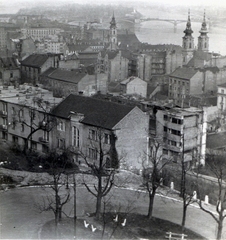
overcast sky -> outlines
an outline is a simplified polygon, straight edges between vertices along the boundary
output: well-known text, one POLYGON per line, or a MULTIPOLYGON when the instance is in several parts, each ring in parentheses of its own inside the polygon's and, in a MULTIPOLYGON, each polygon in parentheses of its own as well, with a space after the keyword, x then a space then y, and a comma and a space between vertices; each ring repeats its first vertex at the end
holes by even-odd
POLYGON ((56 5, 64 3, 91 3, 89 4, 98 3, 110 4, 113 3, 119 3, 123 2, 130 3, 137 3, 142 4, 146 3, 150 4, 151 3, 155 3, 171 5, 182 5, 190 7, 191 6, 196 5, 209 6, 226 7, 226 1, 224 0, 94 0, 96 1, 90 0, 0 0, 0 14, 3 13, 16 13, 20 8, 24 8, 39 5, 44 5, 49 4, 47 5, 51 6, 51 4, 56 5))

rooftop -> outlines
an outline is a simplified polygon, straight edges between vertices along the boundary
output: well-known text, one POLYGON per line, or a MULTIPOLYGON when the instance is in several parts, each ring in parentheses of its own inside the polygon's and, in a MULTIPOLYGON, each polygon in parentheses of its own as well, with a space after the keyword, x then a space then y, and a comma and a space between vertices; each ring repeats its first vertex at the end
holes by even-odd
POLYGON ((39 67, 43 66, 43 65, 47 60, 50 57, 46 54, 33 54, 29 56, 21 62, 21 65, 29 66, 34 67, 39 67))
POLYGON ((189 80, 200 70, 191 67, 187 68, 188 67, 180 67, 178 68, 173 72, 170 74, 170 77, 178 78, 183 79, 189 80))
POLYGON ((53 71, 50 70, 50 73, 48 75, 49 78, 58 80, 73 83, 78 83, 83 77, 87 75, 87 73, 76 71, 76 70, 74 71, 62 69, 61 69, 58 68, 53 71))
POLYGON ((90 125, 107 129, 111 129, 130 112, 134 108, 128 106, 115 103, 109 101, 105 101, 100 99, 71 94, 65 99, 57 106, 53 109, 52 113, 59 117, 66 118, 70 118, 71 112, 79 113, 84 114, 84 118, 82 121, 82 123, 90 125))

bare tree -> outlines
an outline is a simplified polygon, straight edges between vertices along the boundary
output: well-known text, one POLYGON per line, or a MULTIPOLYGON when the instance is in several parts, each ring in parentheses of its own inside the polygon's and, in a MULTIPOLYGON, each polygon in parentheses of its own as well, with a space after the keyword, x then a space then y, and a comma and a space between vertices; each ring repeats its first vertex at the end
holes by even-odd
POLYGON ((88 167, 91 171, 97 181, 97 183, 92 186, 95 188, 91 188, 84 180, 84 184, 87 189, 96 199, 96 207, 95 214, 97 218, 101 218, 101 207, 102 199, 109 193, 112 188, 114 184, 114 180, 115 174, 119 166, 119 161, 118 156, 115 145, 116 137, 113 131, 107 133, 107 136, 105 130, 101 128, 96 127, 94 131, 95 131, 95 141, 90 141, 90 144, 92 152, 88 154, 88 156, 81 151, 80 154, 83 159, 88 167), (111 147, 105 147, 104 142, 109 141, 111 147), (105 138, 109 138, 108 140, 105 138))
POLYGON ((70 188, 66 188, 65 192, 65 187, 67 183, 67 181, 65 173, 70 170, 70 172, 72 168, 75 172, 76 171, 78 170, 77 166, 71 161, 68 152, 58 153, 56 151, 49 153, 47 156, 42 159, 43 161, 43 166, 44 170, 48 172, 52 177, 52 182, 50 183, 50 187, 53 191, 53 194, 51 196, 47 196, 43 201, 42 205, 39 204, 39 209, 42 211, 49 211, 49 210, 53 211, 55 219, 55 228, 57 232, 57 228, 58 224, 62 217, 63 209, 64 205, 68 203, 70 199, 70 188))
POLYGON ((153 211, 154 199, 158 189, 162 183, 164 175, 163 176, 163 171, 166 166, 171 162, 171 158, 163 159, 163 155, 161 153, 161 142, 157 139, 152 138, 154 139, 150 139, 149 144, 149 152, 145 158, 142 163, 143 169, 143 183, 148 193, 149 199, 149 207, 147 216, 150 220, 151 219, 153 211))
POLYGON ((32 99, 32 103, 26 104, 26 101, 18 110, 18 112, 15 111, 13 114, 12 124, 15 126, 19 122, 23 127, 26 126, 29 128, 29 132, 25 140, 23 151, 26 155, 26 153, 28 149, 28 144, 32 139, 33 134, 38 131, 41 130, 47 133, 48 134, 56 125, 56 120, 54 116, 50 115, 50 111, 51 107, 49 102, 42 99, 42 98, 35 97, 32 99))
MULTIPOLYGON (((189 177, 190 175, 189 180, 187 177, 188 173, 190 170, 189 166, 188 168, 183 158, 182 156, 181 165, 181 187, 180 196, 182 197, 183 207, 182 223, 181 224, 182 228, 182 232, 184 232, 185 228, 186 218, 187 213, 187 209, 189 205, 195 202, 195 198, 194 200, 195 194, 194 187, 197 186, 197 179, 198 175, 196 175, 192 176, 190 173, 189 177)), ((183 153, 182 154, 183 156, 183 153)))
MULTIPOLYGON (((223 223, 226 216, 226 181, 225 183, 226 177, 226 165, 225 160, 226 154, 224 153, 212 153, 207 155, 206 166, 208 170, 216 179, 215 187, 214 188, 216 192, 216 209, 217 215, 216 215, 207 208, 206 207, 201 200, 201 197, 198 201, 200 208, 205 212, 211 215, 216 222, 217 224, 217 234, 216 239, 222 239, 223 223)), ((199 190, 198 194, 200 195, 202 194, 202 190, 203 182, 199 181, 199 190)))

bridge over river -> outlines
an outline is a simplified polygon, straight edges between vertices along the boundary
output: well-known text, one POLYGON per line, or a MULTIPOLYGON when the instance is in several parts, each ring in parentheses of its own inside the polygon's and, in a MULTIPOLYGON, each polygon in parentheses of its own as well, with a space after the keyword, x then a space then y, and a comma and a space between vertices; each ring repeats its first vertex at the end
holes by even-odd
MULTIPOLYGON (((129 22, 137 24, 139 24, 143 22, 152 21, 157 21, 168 22, 172 24, 173 24, 174 30, 175 33, 177 30, 177 25, 181 23, 186 23, 187 21, 188 20, 171 19, 152 18, 123 18, 125 19, 121 19, 121 21, 129 22)), ((191 18, 191 22, 198 22, 202 23, 203 22, 203 18, 191 18)), ((211 19, 206 19, 207 27, 211 29, 212 23, 210 20, 211 19)))

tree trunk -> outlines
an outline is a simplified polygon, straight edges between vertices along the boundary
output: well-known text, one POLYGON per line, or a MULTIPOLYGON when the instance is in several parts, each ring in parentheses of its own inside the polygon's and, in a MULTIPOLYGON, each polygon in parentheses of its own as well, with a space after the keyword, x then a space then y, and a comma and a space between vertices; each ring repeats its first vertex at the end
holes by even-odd
POLYGON ((147 214, 148 219, 151 219, 152 217, 153 209, 154 201, 156 190, 157 189, 153 189, 152 192, 149 192, 149 203, 148 216, 147 214))
POLYGON ((217 233, 217 240, 220 240, 222 237, 223 223, 223 221, 222 216, 219 216, 219 219, 217 233))
POLYGON ((183 205, 183 209, 182 224, 182 234, 184 231, 186 219, 187 207, 185 200, 182 201, 184 201, 183 205))
POLYGON ((96 210, 95 214, 97 218, 99 218, 101 213, 101 209, 102 193, 102 178, 101 173, 98 178, 98 186, 97 199, 96 206, 96 210))

